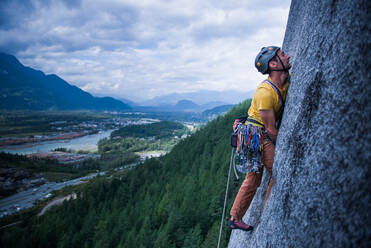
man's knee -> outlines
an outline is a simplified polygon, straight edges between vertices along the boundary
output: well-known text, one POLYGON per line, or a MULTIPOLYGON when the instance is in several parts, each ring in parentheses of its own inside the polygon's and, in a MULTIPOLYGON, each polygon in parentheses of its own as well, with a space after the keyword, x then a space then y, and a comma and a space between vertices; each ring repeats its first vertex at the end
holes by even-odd
POLYGON ((248 188, 248 191, 253 191, 257 189, 260 185, 261 183, 262 173, 262 169, 259 173, 251 172, 247 173, 244 181, 242 187, 244 187, 248 188))
POLYGON ((263 157, 263 163, 265 167, 272 176, 272 170, 274 159, 274 153, 275 147, 272 142, 267 142, 269 143, 264 144, 263 157))

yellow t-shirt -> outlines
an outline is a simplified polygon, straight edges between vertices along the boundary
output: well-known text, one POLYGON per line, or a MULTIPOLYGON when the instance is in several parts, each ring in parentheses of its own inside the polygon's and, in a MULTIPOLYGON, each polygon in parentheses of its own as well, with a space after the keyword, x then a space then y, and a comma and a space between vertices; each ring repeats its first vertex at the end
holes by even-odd
MULTIPOLYGON (((280 113, 280 103, 278 95, 276 92, 268 82, 263 81, 258 87, 254 94, 248 113, 249 117, 263 123, 259 114, 259 110, 268 110, 273 109, 275 114, 276 119, 283 113, 280 113)), ((284 85, 282 89, 277 87, 279 89, 283 99, 285 101, 289 85, 289 79, 284 85)), ((267 78, 272 82, 270 77, 267 78)))

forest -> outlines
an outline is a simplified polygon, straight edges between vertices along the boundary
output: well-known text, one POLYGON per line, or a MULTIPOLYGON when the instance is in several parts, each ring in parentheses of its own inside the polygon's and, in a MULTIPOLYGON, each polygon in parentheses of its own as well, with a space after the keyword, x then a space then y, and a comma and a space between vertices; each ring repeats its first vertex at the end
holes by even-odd
MULTIPOLYGON (((0 247, 180 247, 184 248, 193 247, 215 247, 217 243, 221 215, 227 178, 231 148, 229 142, 233 122, 237 117, 246 115, 251 100, 247 100, 224 115, 218 117, 192 135, 176 144, 171 152, 159 158, 150 159, 132 169, 117 174, 111 177, 99 177, 80 188, 77 199, 66 202, 41 216, 37 217, 30 213, 16 216, 6 217, 0 220, 0 227, 13 223, 19 223, 12 226, 0 229, 0 247)), ((241 182, 233 181, 230 188, 227 212, 228 213, 237 190, 241 182)), ((226 247, 230 232, 225 226, 222 238, 222 247, 226 247)))

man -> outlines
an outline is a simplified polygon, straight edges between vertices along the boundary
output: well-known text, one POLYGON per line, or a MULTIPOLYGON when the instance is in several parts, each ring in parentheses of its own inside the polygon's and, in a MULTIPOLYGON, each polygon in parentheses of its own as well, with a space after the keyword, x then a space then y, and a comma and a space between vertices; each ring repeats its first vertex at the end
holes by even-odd
MULTIPOLYGON (((289 85, 289 70, 291 66, 289 62, 290 57, 282 51, 279 47, 271 46, 267 47, 263 47, 255 59, 255 65, 259 72, 263 74, 269 74, 268 79, 262 82, 258 87, 254 94, 248 113, 249 116, 246 124, 250 124, 265 129, 262 163, 272 176, 272 170, 274 155, 275 143, 278 133, 279 124, 276 123, 281 119, 284 103, 289 85)), ((233 229, 240 229, 248 231, 253 229, 253 227, 243 222, 242 218, 249 207, 257 189, 261 182, 263 168, 261 167, 258 173, 254 172, 248 172, 244 181, 241 186, 237 195, 230 213, 231 217, 228 223, 229 227, 233 229)), ((265 200, 264 205, 269 195, 274 182, 273 177, 269 184, 265 200)))

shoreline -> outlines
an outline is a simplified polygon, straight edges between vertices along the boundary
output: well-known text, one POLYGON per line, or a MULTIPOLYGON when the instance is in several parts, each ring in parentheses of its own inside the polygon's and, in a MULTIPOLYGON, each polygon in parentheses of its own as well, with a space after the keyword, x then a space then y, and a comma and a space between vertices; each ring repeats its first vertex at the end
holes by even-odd
POLYGON ((33 144, 35 144, 48 141, 65 140, 70 140, 76 138, 82 137, 84 136, 98 133, 100 131, 84 131, 80 132, 74 132, 59 134, 55 135, 38 137, 16 138, 4 138, 0 140, 0 149, 8 148, 12 149, 10 148, 17 146, 21 146, 20 148, 32 147, 33 144))

